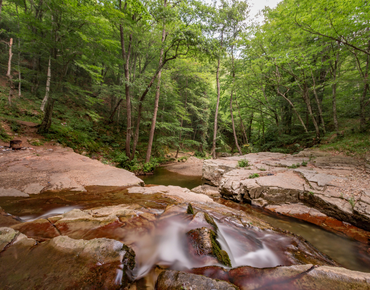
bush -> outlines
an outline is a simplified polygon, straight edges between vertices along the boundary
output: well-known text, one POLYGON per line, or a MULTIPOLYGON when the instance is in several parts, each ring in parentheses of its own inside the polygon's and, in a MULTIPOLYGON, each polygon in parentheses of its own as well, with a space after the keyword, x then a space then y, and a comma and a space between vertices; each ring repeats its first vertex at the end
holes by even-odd
POLYGON ((3 142, 7 142, 7 141, 11 140, 11 138, 1 126, 0 124, 0 140, 5 141, 3 142))
POLYGON ((255 173, 253 174, 252 174, 248 177, 251 179, 260 177, 259 176, 259 174, 255 173))
POLYGON ((238 163, 238 167, 245 167, 249 166, 249 161, 244 159, 243 160, 239 160, 238 163))
POLYGON ((195 157, 201 158, 205 158, 206 157, 206 153, 201 151, 196 151, 194 154, 195 157))

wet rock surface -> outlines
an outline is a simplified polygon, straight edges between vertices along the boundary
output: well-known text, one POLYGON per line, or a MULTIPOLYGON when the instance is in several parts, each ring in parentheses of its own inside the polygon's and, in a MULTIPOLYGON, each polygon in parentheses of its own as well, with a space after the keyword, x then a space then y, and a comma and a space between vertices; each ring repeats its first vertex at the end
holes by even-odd
MULTIPOLYGON (((23 223, 15 219, 18 223, 0 229, 0 288, 18 287, 22 289, 36 288, 43 289, 64 289, 68 288, 91 289, 117 289, 127 287, 131 289, 140 289, 145 286, 152 290, 157 282, 157 289, 175 289, 181 287, 197 289, 248 289, 246 285, 257 285, 255 289, 264 285, 265 277, 280 277, 270 269, 283 269, 288 277, 298 276, 313 266, 339 266, 336 262, 318 250, 299 236, 274 228, 256 216, 217 203, 208 197, 178 187, 152 186, 150 187, 135 187, 121 191, 96 196, 93 192, 64 194, 62 199, 56 199, 54 193, 43 194, 30 198, 12 198, 4 208, 9 208, 11 213, 22 212, 19 208, 54 202, 68 207, 61 215, 56 208, 49 212, 39 212, 39 218, 28 211, 23 223), (260 277, 252 283, 242 284, 252 277, 260 277), (96 200, 89 206, 83 202, 88 198, 96 200), (153 276, 149 276, 158 266, 164 267, 153 276), (210 269, 217 269, 218 276, 212 276, 210 269), (230 261, 225 263, 224 252, 230 261), (73 208, 74 201, 81 208, 73 208), (286 267, 273 268, 282 264, 286 267), (205 273, 198 269, 208 269, 205 273)), ((342 275, 339 269, 335 275, 329 272, 330 279, 349 279, 350 270, 342 275)), ((311 289, 318 281, 315 274, 311 280, 302 280, 308 287, 296 289, 311 289)), ((369 274, 362 274, 367 280, 369 274)))
POLYGON ((189 289, 198 290, 208 289, 223 290, 234 290, 239 288, 232 284, 224 281, 216 281, 218 280, 208 278, 204 276, 187 273, 176 271, 172 271, 168 270, 161 273, 158 278, 156 286, 156 289, 161 290, 189 289))
POLYGON ((86 187, 91 186, 114 186, 119 187, 137 185, 143 184, 142 180, 138 178, 131 172, 104 164, 100 162, 78 154, 67 148, 57 148, 59 149, 39 150, 36 152, 32 150, 9 151, 0 156, 0 196, 21 196, 26 197, 32 194, 38 194, 42 191, 67 189, 77 191, 86 191, 86 187))
POLYGON ((6 240, 9 242, 5 250, 0 253, 0 289, 64 289, 69 288, 90 289, 95 288, 104 289, 118 289, 122 286, 128 285, 129 279, 125 272, 135 267, 135 254, 130 248, 118 241, 107 239, 77 240, 61 236, 42 243, 38 243, 22 234, 9 228, 0 228, 0 241, 6 240))
MULTIPOLYGON (((334 225, 338 221, 349 223, 354 226, 369 231, 370 227, 370 193, 368 189, 370 185, 370 177, 365 171, 365 165, 356 159, 345 156, 333 156, 329 153, 312 150, 305 150, 296 155, 289 155, 277 153, 264 152, 204 161, 203 170, 203 177, 210 185, 219 186, 220 193, 225 198, 240 202, 246 202, 257 206, 271 208, 275 206, 298 204, 315 209, 316 211, 303 210, 299 213, 297 205, 295 214, 287 214, 295 217, 306 216, 304 220, 309 221, 314 220, 318 212, 333 219, 327 221, 334 225), (248 160, 248 166, 240 169, 237 162, 241 160, 248 160)), ((279 210, 281 214, 286 214, 285 210, 279 210)), ((341 232, 346 233, 345 229, 341 232)))
POLYGON ((274 289, 305 290, 314 289, 325 290, 338 289, 342 290, 351 289, 369 289, 369 275, 361 272, 350 271, 343 268, 323 266, 315 266, 309 264, 305 265, 300 265, 284 267, 267 268, 263 269, 248 267, 241 267, 228 270, 218 267, 208 267, 190 270, 191 272, 199 275, 203 275, 210 278, 223 280, 234 284, 240 289, 274 289))

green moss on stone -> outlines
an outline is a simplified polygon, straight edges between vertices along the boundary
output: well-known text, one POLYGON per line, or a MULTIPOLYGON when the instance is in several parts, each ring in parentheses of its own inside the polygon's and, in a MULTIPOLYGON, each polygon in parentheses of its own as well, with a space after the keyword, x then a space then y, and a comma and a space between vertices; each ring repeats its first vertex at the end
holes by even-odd
POLYGON ((222 250, 220 245, 216 239, 217 239, 217 234, 213 231, 211 229, 210 233, 212 246, 212 251, 214 256, 216 256, 216 257, 220 263, 226 266, 231 267, 232 267, 230 259, 226 251, 222 250))
POLYGON ((209 214, 205 212, 204 215, 205 219, 207 222, 209 224, 213 226, 215 230, 218 230, 217 224, 215 223, 213 219, 209 214))
POLYGON ((187 209, 187 214, 191 214, 194 215, 194 211, 192 206, 191 203, 189 203, 187 209))

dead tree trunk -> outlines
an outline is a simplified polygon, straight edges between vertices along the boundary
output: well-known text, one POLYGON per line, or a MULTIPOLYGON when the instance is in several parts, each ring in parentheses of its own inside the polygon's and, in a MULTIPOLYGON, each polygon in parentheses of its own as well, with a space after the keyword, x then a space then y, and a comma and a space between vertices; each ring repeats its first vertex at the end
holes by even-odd
POLYGON ((51 75, 51 56, 49 56, 48 68, 47 75, 46 90, 44 98, 41 105, 40 110, 44 112, 44 109, 47 102, 48 102, 50 89, 51 75))

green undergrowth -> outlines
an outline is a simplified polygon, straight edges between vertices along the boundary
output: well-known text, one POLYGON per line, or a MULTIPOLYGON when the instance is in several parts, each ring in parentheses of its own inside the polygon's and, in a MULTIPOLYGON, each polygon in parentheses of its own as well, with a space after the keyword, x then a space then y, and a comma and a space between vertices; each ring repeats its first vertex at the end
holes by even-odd
POLYGON ((336 137, 331 140, 326 144, 321 144, 318 148, 329 151, 337 151, 345 154, 351 156, 355 156, 362 157, 370 152, 370 134, 367 132, 363 133, 354 133, 346 134, 345 132, 343 136, 336 137))

